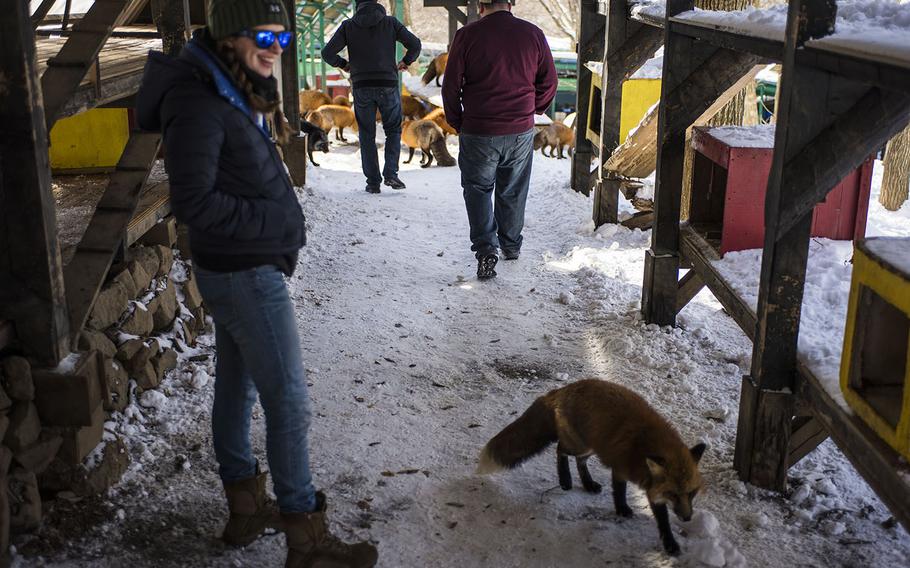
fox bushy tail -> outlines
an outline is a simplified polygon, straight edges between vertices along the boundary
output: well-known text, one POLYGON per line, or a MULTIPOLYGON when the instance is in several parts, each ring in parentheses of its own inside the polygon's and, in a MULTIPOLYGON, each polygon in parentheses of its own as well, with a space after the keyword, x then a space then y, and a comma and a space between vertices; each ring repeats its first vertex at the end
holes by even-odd
POLYGON ((487 443, 481 452, 476 473, 487 474, 506 469, 512 469, 541 452, 548 446, 558 440, 554 414, 542 397, 536 400, 519 418, 507 426, 487 443))
POLYGON ((427 69, 423 75, 422 80, 423 84, 427 84, 435 78, 437 74, 435 60, 430 62, 427 69))
POLYGON ((454 166, 456 162, 447 149, 445 141, 445 135, 443 134, 441 138, 436 138, 431 144, 431 150, 436 159, 439 166, 454 166))

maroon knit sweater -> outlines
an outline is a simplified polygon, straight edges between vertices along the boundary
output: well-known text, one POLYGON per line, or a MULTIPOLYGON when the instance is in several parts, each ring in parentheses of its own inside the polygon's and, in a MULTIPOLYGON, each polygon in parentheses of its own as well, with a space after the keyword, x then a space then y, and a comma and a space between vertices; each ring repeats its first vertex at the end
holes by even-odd
POLYGON ((480 135, 500 135, 521 133, 534 127, 534 113, 542 113, 547 110, 557 90, 557 75, 551 52, 543 32, 531 23, 515 17, 509 11, 498 11, 487 15, 457 31, 450 48, 442 90, 446 120, 460 133, 480 135))

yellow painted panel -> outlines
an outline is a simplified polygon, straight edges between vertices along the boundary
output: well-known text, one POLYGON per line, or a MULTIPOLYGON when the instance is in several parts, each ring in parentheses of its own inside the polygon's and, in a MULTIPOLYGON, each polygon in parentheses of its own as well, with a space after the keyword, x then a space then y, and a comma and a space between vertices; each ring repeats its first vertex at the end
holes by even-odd
POLYGON ((116 166, 129 136, 129 123, 126 109, 93 109, 57 121, 51 131, 50 161, 52 169, 108 168, 116 166))
POLYGON ((636 127, 647 112, 660 98, 661 79, 632 79, 626 81, 623 85, 621 117, 620 118, 620 144, 625 141, 630 131, 636 127))
POLYGON ((854 248, 854 266, 849 301, 840 374, 840 386, 846 400, 850 407, 884 440, 901 454, 910 460, 910 344, 907 348, 906 372, 900 418, 897 427, 893 427, 878 414, 862 397, 859 393, 849 387, 849 373, 851 361, 855 357, 853 341, 856 330, 856 322, 861 286, 867 286, 883 299, 910 316, 910 282, 887 269, 860 249, 854 248))

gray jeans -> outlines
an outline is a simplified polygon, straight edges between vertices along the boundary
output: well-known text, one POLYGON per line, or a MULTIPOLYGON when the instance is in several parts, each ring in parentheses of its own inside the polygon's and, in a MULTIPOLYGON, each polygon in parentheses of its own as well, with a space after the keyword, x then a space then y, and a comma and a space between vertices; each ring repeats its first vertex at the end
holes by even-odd
POLYGON ((459 138, 459 162, 464 198, 470 226, 471 249, 478 256, 495 252, 498 247, 510 252, 517 252, 521 249, 525 207, 528 193, 532 162, 534 129, 518 134, 489 136, 460 133, 459 138))

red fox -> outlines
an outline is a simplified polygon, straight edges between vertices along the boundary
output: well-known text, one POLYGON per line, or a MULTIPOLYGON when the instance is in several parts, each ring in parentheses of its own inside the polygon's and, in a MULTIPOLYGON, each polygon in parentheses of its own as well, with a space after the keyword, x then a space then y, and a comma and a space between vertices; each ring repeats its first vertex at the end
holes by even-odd
POLYGON ((557 469, 560 485, 565 491, 573 488, 568 456, 574 456, 583 488, 590 493, 600 493, 602 486, 591 478, 586 462, 591 455, 596 455, 604 465, 612 470, 612 494, 617 515, 630 518, 633 513, 626 500, 626 484, 632 482, 644 490, 657 523, 663 547, 668 554, 677 555, 681 551, 670 527, 667 505, 671 506, 677 516, 686 521, 692 517, 692 501, 703 485, 697 465, 706 447, 704 443, 688 448, 673 427, 639 396, 627 388, 603 380, 587 379, 554 390, 540 397, 516 420, 491 439, 481 452, 477 472, 483 474, 513 468, 541 452, 553 442, 557 442, 557 469))
POLYGON ((422 78, 422 83, 426 85, 435 78, 435 82, 436 86, 440 86, 440 79, 444 74, 447 63, 448 56, 447 52, 444 52, 435 57, 430 63, 422 78))
POLYGON ((337 128, 335 136, 336 140, 347 142, 343 135, 344 128, 350 127, 356 132, 358 129, 354 112, 351 108, 340 105, 323 105, 305 116, 305 119, 321 128, 328 134, 332 128, 337 128))
POLYGON ((535 150, 540 149, 543 155, 549 157, 557 157, 561 159, 565 157, 563 153, 564 148, 568 147, 570 156, 572 155, 575 145, 575 135, 574 130, 557 121, 547 126, 540 128, 535 135, 533 144, 535 150), (548 148, 551 150, 549 155, 545 152, 548 148))
POLYGON ((411 163, 416 148, 420 148, 422 152, 421 164, 422 168, 430 167, 435 157, 439 166, 447 167, 456 165, 456 161, 448 151, 445 142, 445 136, 441 129, 432 121, 423 119, 415 121, 405 120, 402 124, 402 140, 409 148, 409 157, 403 163, 411 163))
POLYGON ((431 120, 437 124, 443 131, 447 135, 451 134, 453 135, 457 135, 457 133, 446 120, 444 110, 440 108, 438 108, 428 113, 424 118, 428 120, 431 120))
POLYGON ((305 115, 309 112, 316 109, 322 105, 331 104, 332 102, 331 98, 321 91, 314 89, 309 90, 301 90, 299 94, 299 108, 301 115, 305 115))

